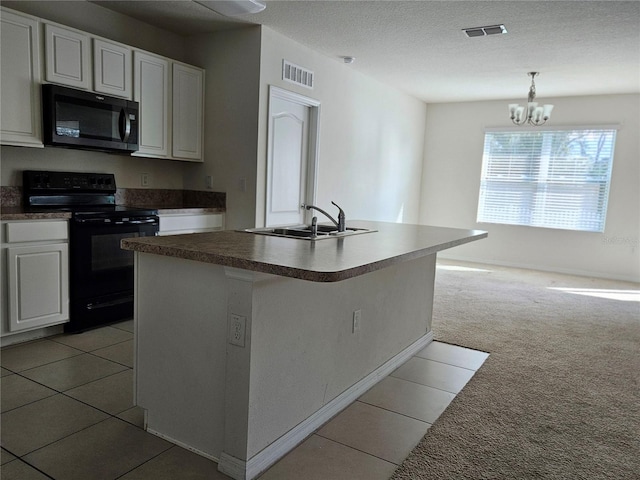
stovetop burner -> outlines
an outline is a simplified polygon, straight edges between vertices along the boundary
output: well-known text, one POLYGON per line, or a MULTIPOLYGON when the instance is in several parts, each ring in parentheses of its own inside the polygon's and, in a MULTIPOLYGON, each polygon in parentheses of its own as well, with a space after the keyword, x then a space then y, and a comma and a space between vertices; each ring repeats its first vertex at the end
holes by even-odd
POLYGON ((115 204, 116 183, 114 174, 101 173, 40 171, 23 171, 23 190, 25 210, 33 212, 52 211, 65 211, 72 212, 74 218, 93 216, 106 218, 112 216, 144 216, 157 215, 157 209, 138 207, 133 207, 115 204))

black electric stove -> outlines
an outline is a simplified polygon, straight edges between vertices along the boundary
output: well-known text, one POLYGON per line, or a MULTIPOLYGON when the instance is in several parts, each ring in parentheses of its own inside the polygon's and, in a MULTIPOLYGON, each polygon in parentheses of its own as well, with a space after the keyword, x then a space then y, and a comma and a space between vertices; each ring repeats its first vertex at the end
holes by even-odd
POLYGON ((157 235, 159 223, 156 209, 124 206, 115 204, 116 183, 114 174, 105 173, 64 172, 48 171, 23 171, 23 190, 25 211, 38 212, 55 210, 72 212, 69 227, 70 309, 70 322, 65 325, 65 331, 76 332, 133 317, 134 253, 120 249, 120 241, 125 238, 157 235))

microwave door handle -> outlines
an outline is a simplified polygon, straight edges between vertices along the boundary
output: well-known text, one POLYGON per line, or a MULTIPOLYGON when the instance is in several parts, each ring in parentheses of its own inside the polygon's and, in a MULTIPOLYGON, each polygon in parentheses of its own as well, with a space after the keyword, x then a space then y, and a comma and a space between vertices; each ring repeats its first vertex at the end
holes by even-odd
POLYGON ((122 142, 127 143, 131 133, 131 121, 128 114, 124 108, 122 108, 120 114, 120 121, 121 133, 120 131, 122 142))

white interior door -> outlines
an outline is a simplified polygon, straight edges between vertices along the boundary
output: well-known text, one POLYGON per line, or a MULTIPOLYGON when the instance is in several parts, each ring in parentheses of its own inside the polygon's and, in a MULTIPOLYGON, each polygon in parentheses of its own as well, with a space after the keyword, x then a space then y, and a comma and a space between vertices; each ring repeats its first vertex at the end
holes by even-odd
POLYGON ((312 202, 315 192, 315 179, 317 148, 318 103, 305 97, 272 87, 270 91, 268 152, 267 167, 267 190, 265 226, 289 225, 304 223, 305 212, 301 205, 312 202))

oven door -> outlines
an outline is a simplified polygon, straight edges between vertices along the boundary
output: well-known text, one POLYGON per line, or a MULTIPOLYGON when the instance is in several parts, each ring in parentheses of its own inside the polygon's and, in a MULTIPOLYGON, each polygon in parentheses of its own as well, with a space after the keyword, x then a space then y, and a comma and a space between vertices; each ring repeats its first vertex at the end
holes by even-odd
POLYGON ((121 239, 156 235, 158 230, 158 216, 150 216, 139 218, 85 218, 72 220, 70 231, 70 322, 66 328, 67 331, 79 331, 102 324, 132 318, 133 314, 134 262, 133 252, 120 249, 121 239))

